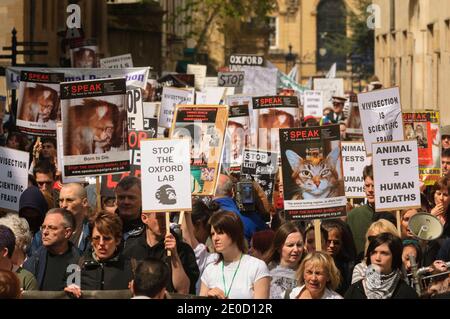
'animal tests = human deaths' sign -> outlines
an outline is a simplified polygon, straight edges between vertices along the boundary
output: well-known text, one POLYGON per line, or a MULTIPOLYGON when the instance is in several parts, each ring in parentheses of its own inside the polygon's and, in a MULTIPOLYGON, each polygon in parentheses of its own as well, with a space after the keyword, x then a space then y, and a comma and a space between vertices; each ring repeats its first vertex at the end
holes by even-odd
POLYGON ((367 157, 364 142, 341 142, 341 148, 343 163, 344 178, 345 192, 346 197, 351 198, 360 198, 365 197, 363 171, 365 166, 371 165, 371 157, 367 157))
POLYGON ((28 173, 29 155, 28 153, 4 147, 0 147, 0 208, 11 210, 17 212, 19 211, 19 199, 22 193, 28 187, 28 173))
POLYGON ((142 160, 141 165, 142 193, 142 212, 191 211, 190 163, 190 141, 187 139, 149 139, 141 141, 141 155, 142 160))
POLYGON ((358 94, 358 101, 367 156, 372 154, 372 143, 392 141, 404 140, 403 124, 402 119, 401 107, 399 91, 398 87, 358 94))
POLYGON ((373 143, 373 159, 374 175, 375 197, 375 203, 376 211, 388 211, 421 207, 419 183, 419 170, 417 140, 409 140, 407 141, 401 141, 377 143, 373 143))

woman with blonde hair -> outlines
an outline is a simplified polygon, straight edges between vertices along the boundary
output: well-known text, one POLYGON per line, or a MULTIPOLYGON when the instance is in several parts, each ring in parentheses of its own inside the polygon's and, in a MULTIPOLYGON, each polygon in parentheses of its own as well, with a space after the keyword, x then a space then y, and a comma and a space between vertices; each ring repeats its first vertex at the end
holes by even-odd
MULTIPOLYGON (((398 232, 395 226, 389 221, 385 219, 380 219, 377 221, 372 223, 366 233, 366 239, 365 243, 364 256, 366 255, 368 247, 371 241, 378 235, 382 233, 390 233, 393 235, 398 237, 398 232)), ((365 258, 359 263, 355 266, 353 271, 352 278, 352 284, 365 278, 365 274, 367 269, 367 266, 365 258)))
POLYGON ((339 271, 335 265, 333 258, 324 252, 317 251, 307 255, 300 265, 297 275, 298 286, 290 291, 286 291, 285 298, 294 299, 343 299, 342 296, 335 292, 335 290, 339 285, 341 280, 339 271))

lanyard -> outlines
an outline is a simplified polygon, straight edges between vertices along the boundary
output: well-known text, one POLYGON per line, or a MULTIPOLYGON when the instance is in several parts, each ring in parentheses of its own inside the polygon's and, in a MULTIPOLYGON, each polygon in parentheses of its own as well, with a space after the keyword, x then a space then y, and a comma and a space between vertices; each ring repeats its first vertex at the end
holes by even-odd
POLYGON ((228 292, 227 292, 225 280, 224 271, 224 261, 222 261, 222 274, 224 289, 225 296, 227 299, 229 295, 234 281, 236 275, 239 269, 241 261, 243 254, 241 254, 238 265, 236 269, 232 278, 232 280, 228 290, 228 292))

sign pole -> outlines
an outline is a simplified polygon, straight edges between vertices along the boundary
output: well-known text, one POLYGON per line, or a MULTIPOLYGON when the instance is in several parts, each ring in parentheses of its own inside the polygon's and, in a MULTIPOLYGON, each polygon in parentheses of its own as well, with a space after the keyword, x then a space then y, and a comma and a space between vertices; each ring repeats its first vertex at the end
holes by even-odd
POLYGON ((313 221, 314 225, 315 241, 316 252, 317 251, 322 251, 321 239, 321 235, 320 226, 321 223, 320 219, 316 219, 313 221))
POLYGON ((180 226, 183 224, 184 217, 185 213, 186 212, 182 211, 181 210, 179 218, 179 222, 178 222, 180 226))
POLYGON ((100 184, 100 180, 99 176, 96 176, 96 204, 97 212, 101 210, 101 198, 100 189, 101 185, 100 184))
POLYGON ((400 239, 401 237, 401 223, 400 210, 397 210, 396 213, 397 229, 400 239))
MULTIPOLYGON (((170 212, 166 212, 165 214, 166 228, 166 235, 169 234, 170 234, 170 212)), ((171 251, 169 250, 167 250, 167 256, 171 257, 171 251)))

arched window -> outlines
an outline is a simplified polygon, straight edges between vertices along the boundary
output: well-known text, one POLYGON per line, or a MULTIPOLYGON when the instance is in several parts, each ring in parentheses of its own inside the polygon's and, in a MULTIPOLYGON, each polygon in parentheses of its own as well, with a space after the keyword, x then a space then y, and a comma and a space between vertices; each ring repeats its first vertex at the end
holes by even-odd
POLYGON ((345 70, 346 66, 346 57, 344 53, 335 52, 333 49, 333 44, 338 38, 346 36, 346 13, 343 1, 339 0, 322 0, 319 4, 317 10, 317 51, 316 55, 317 59, 317 71, 327 71, 333 63, 337 62, 337 70, 345 70))

